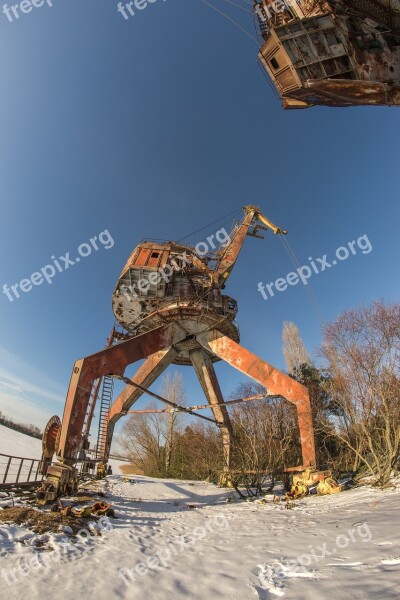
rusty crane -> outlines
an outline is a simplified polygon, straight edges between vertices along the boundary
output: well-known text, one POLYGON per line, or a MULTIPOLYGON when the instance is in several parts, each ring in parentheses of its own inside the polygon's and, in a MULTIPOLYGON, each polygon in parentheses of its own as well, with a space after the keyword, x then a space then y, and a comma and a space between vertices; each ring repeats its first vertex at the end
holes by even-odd
MULTIPOLYGON (((50 420, 43 436, 43 467, 47 478, 39 493, 39 501, 44 503, 75 489, 78 475, 77 463, 83 460, 89 447, 88 436, 97 398, 101 390, 100 424, 97 448, 100 474, 105 474, 115 424, 145 392, 166 403, 171 403, 148 389, 171 363, 193 366, 213 415, 213 420, 196 411, 205 407, 173 407, 215 423, 221 431, 224 451, 225 474, 229 473, 231 457, 232 430, 228 412, 213 364, 221 359, 266 388, 265 396, 279 396, 294 404, 297 410, 303 464, 294 471, 314 470, 316 466, 312 418, 308 390, 299 383, 240 345, 238 328, 235 319, 237 312, 237 301, 222 292, 247 236, 262 238, 260 231, 272 230, 276 234, 287 234, 272 223, 254 206, 245 206, 243 219, 236 224, 228 240, 215 251, 200 254, 192 246, 171 242, 166 243, 142 242, 135 248, 122 271, 112 296, 113 312, 124 333, 118 333, 114 327, 106 349, 74 362, 62 423, 56 416, 50 420), (145 359, 131 379, 124 376, 125 368, 141 359, 145 359), (112 397, 113 382, 117 378, 127 385, 114 401, 112 397), (57 460, 51 463, 55 452, 57 460)), ((323 475, 314 472, 314 479, 323 479, 323 475)))
POLYGON ((282 100, 283 108, 306 108, 314 105, 337 106, 343 107, 359 105, 400 105, 400 0, 254 0, 254 9, 263 40, 259 55, 260 62, 267 72, 282 100))

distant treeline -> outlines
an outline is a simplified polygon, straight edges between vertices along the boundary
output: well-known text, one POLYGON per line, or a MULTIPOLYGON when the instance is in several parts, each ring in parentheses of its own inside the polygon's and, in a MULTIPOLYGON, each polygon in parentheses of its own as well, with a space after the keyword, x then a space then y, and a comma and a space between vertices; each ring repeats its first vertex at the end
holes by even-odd
POLYGON ((15 423, 12 419, 6 416, 0 411, 0 424, 4 426, 22 433, 29 436, 39 439, 42 437, 42 433, 38 427, 32 424, 28 425, 23 424, 19 423, 15 423))

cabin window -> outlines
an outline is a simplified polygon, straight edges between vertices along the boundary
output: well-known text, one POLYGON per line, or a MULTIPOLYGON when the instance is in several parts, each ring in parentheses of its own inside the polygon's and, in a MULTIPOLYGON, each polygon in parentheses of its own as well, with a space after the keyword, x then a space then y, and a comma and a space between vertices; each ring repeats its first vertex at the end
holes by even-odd
POLYGON ((274 70, 275 70, 279 69, 279 65, 280 66, 278 62, 274 56, 270 61, 270 63, 274 70))

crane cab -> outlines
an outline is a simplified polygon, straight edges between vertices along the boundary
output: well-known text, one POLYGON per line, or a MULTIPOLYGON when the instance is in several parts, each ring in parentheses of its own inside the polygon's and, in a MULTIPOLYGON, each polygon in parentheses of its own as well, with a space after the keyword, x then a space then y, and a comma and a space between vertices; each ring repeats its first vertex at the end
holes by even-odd
POLYGON ((338 106, 371 105, 400 105, 400 31, 397 35, 382 23, 386 20, 384 9, 372 11, 372 1, 366 0, 363 6, 381 21, 353 12, 345 11, 345 5, 356 4, 359 0, 343 0, 343 4, 330 1, 316 2, 309 0, 301 4, 295 0, 286 0, 282 11, 276 12, 266 0, 262 0, 261 4, 256 4, 256 12, 264 41, 259 54, 259 58, 280 95, 284 108, 305 108, 315 105, 338 106))
POLYGON ((209 262, 215 260, 215 256, 199 256, 194 248, 170 242, 160 244, 156 242, 143 242, 137 246, 129 258, 119 278, 112 297, 113 312, 118 323, 126 330, 134 335, 140 334, 171 321, 180 321, 190 335, 195 335, 214 324, 219 323, 219 329, 238 342, 239 334, 234 320, 238 311, 236 300, 222 294, 221 289, 216 283, 209 262))

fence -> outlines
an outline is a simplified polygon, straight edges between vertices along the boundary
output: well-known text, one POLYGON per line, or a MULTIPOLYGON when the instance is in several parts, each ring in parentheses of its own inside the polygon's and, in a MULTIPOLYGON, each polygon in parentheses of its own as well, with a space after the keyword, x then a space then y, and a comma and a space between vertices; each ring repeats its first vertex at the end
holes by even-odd
POLYGON ((3 488, 9 487, 16 484, 20 485, 25 484, 39 482, 43 479, 43 475, 40 472, 40 467, 41 461, 37 459, 17 457, 3 454, 0 453, 0 489, 3 488))

